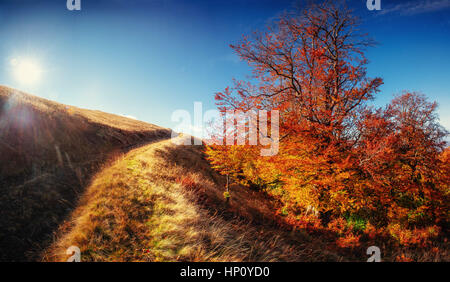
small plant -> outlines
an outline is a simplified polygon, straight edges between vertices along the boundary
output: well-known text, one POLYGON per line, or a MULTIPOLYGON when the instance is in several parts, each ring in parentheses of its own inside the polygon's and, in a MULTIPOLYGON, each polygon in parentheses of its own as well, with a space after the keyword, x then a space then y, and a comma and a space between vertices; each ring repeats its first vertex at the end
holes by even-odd
POLYGON ((227 191, 226 190, 223 194, 224 198, 227 200, 231 197, 230 193, 227 191))
POLYGON ((180 184, 184 187, 190 190, 192 190, 198 188, 198 185, 194 178, 190 176, 185 176, 177 179, 176 182, 180 184))
POLYGON ((366 228, 367 220, 363 218, 358 216, 359 215, 352 214, 346 218, 347 222, 348 225, 352 227, 353 230, 357 232, 359 231, 363 232, 366 228))
POLYGON ((415 261, 413 259, 409 257, 404 254, 402 254, 396 257, 396 259, 397 262, 411 262, 415 261))

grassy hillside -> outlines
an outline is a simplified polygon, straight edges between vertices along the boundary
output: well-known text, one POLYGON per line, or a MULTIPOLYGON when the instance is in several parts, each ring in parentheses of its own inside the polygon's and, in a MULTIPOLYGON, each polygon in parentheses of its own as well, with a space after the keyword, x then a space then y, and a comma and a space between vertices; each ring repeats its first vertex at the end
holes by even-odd
MULTIPOLYGON (((358 261, 363 262, 367 260, 366 249, 374 243, 368 242, 351 248, 343 247, 338 242, 339 234, 327 232, 314 232, 309 229, 293 229, 283 223, 282 215, 274 215, 276 202, 261 193, 236 185, 231 186, 231 199, 227 204, 223 195, 225 184, 224 178, 212 170, 203 153, 204 147, 175 145, 169 140, 163 140, 133 150, 112 162, 97 174, 70 218, 61 225, 53 244, 42 256, 44 261, 65 261, 69 257, 65 252, 71 245, 81 248, 81 261, 358 261)), ((381 248, 383 261, 395 261, 400 254, 406 254, 420 261, 448 261, 447 252, 432 252, 427 249, 394 248, 380 241, 375 244, 381 248)))
POLYGON ((200 146, 178 146, 167 140, 139 148, 118 159, 96 175, 72 216, 60 229, 56 241, 44 256, 44 261, 63 261, 67 259, 66 249, 73 245, 80 247, 82 261, 310 261, 343 260, 344 258, 326 250, 324 245, 301 232, 289 232, 277 226, 271 213, 271 203, 260 194, 237 186, 232 186, 231 199, 227 205, 223 197, 223 179, 211 169, 205 159, 200 146))
POLYGON ((40 252, 51 242, 53 232, 75 206, 76 200, 90 182, 90 178, 108 159, 127 151, 134 146, 169 137, 170 130, 142 122, 98 111, 86 110, 60 104, 9 88, 0 86, 0 248, 0 260, 24 260, 37 259, 40 252))
MULTIPOLYGON (((81 261, 363 261, 367 260, 366 250, 372 241, 350 248, 338 244, 339 234, 302 228, 293 228, 282 214, 275 214, 279 203, 265 194, 237 185, 232 185, 230 202, 224 200, 225 179, 212 169, 203 152, 203 146, 188 146, 173 144, 189 137, 180 135, 177 140, 169 140, 171 130, 118 116, 59 104, 5 87, 0 87, 0 224, 0 261, 23 260, 67 261, 66 251, 71 245, 81 248, 81 261)), ((442 253, 425 250, 393 248, 382 241, 375 243, 383 250, 383 260, 392 261, 400 254, 410 254, 419 261, 448 261, 447 241, 442 253)))

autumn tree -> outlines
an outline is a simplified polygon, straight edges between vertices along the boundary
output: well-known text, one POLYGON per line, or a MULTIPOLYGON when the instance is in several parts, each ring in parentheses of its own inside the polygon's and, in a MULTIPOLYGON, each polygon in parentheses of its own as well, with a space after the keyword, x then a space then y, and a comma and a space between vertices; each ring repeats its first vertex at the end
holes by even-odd
POLYGON ((436 111, 437 104, 428 102, 423 94, 406 92, 396 98, 383 110, 368 114, 362 121, 363 125, 360 129, 361 135, 358 146, 359 165, 364 173, 366 192, 362 196, 370 200, 366 208, 371 208, 378 214, 382 211, 386 211, 385 219, 400 221, 406 225, 418 225, 443 220, 446 212, 446 188, 441 181, 450 173, 448 166, 442 158, 446 145, 445 138, 448 134, 438 122, 436 111))
POLYGON ((315 205, 317 209, 325 211, 336 209, 335 204, 345 210, 346 193, 336 179, 347 178, 346 168, 349 164, 348 148, 352 145, 354 127, 352 121, 366 101, 371 100, 383 81, 379 78, 370 79, 366 77, 366 68, 367 60, 364 56, 363 50, 374 43, 365 36, 357 32, 358 20, 344 7, 332 2, 327 2, 320 5, 312 5, 298 14, 286 14, 277 21, 264 32, 256 32, 250 37, 245 37, 240 43, 231 46, 241 58, 253 67, 253 77, 249 82, 235 81, 234 86, 216 94, 216 99, 220 108, 224 112, 230 109, 245 111, 253 109, 280 110, 280 128, 283 148, 278 157, 271 158, 271 169, 267 169, 267 161, 259 161, 255 169, 266 172, 262 177, 272 181, 275 176, 286 183, 286 190, 292 190, 291 197, 296 202, 302 201, 293 195, 301 190, 301 194, 310 194, 307 205, 315 205))
POLYGON ((444 139, 447 134, 438 124, 436 114, 436 104, 427 102, 424 96, 413 93, 407 93, 397 98, 385 109, 373 109, 366 103, 374 98, 383 82, 381 78, 368 78, 366 70, 368 62, 364 54, 366 48, 375 44, 367 36, 358 32, 359 20, 342 4, 330 0, 320 4, 313 4, 299 12, 284 15, 270 25, 267 30, 244 37, 240 42, 231 46, 239 56, 253 68, 252 77, 247 81, 234 80, 233 85, 216 94, 215 98, 222 113, 231 110, 241 111, 280 110, 280 146, 278 155, 266 157, 259 155, 258 146, 242 145, 226 149, 211 145, 207 151, 210 159, 215 166, 227 162, 237 169, 239 176, 250 183, 257 184, 268 193, 276 197, 284 204, 283 210, 294 217, 312 210, 319 211, 322 224, 326 225, 331 219, 350 216, 359 217, 380 227, 395 221, 407 226, 417 226, 432 222, 446 222, 448 196, 448 158, 443 152, 446 145, 444 139))

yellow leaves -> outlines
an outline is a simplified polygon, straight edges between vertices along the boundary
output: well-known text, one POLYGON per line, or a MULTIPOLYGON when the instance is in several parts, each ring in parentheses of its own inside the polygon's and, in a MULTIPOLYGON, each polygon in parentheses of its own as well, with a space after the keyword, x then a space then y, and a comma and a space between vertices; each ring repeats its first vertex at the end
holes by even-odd
POLYGON ((336 180, 338 181, 342 181, 350 178, 350 176, 351 176, 349 172, 341 172, 343 173, 338 173, 340 174, 336 175, 336 180))

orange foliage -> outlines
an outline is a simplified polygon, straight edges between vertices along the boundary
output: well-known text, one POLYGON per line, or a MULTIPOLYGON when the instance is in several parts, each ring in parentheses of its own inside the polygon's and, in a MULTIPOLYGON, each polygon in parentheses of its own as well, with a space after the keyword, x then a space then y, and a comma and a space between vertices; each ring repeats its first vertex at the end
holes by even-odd
POLYGON ((178 178, 177 178, 176 182, 183 186, 184 187, 189 190, 194 190, 198 188, 198 184, 197 181, 190 176, 183 176, 178 178))
POLYGON ((342 248, 352 248, 357 247, 360 245, 359 238, 360 240, 360 236, 359 235, 349 234, 342 237, 338 238, 336 242, 337 246, 338 246, 342 248))
POLYGON ((404 254, 397 256, 396 259, 397 262, 411 262, 415 261, 413 259, 409 257, 404 254))
POLYGON ((430 240, 438 236, 440 228, 436 226, 430 226, 426 228, 418 229, 419 228, 410 229, 406 229, 402 228, 399 224, 388 225, 388 230, 392 237, 398 241, 402 245, 408 246, 412 245, 416 245, 422 247, 428 246, 431 242, 430 240))
POLYGON ((208 158, 218 171, 230 175, 241 182, 263 190, 281 202, 284 207, 281 213, 294 226, 308 226, 320 224, 343 236, 339 245, 357 244, 359 231, 372 234, 384 229, 401 244, 424 244, 448 223, 448 213, 450 173, 449 151, 444 140, 448 133, 439 125, 436 114, 436 103, 429 103, 422 94, 407 92, 393 100, 386 108, 375 109, 366 105, 379 91, 383 79, 366 77, 367 60, 364 56, 364 48, 372 45, 372 40, 356 32, 358 21, 346 8, 330 2, 320 5, 314 4, 303 11, 300 16, 284 16, 265 32, 255 33, 253 37, 245 37, 240 43, 231 46, 241 58, 253 67, 253 78, 250 82, 238 81, 215 96, 220 111, 280 110, 280 139, 279 154, 269 157, 259 155, 259 145, 209 146, 206 151, 208 158), (344 218, 358 221, 351 229, 344 218), (311 217, 311 209, 317 216, 311 217))

